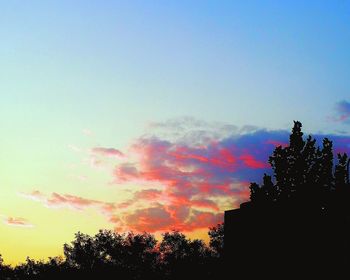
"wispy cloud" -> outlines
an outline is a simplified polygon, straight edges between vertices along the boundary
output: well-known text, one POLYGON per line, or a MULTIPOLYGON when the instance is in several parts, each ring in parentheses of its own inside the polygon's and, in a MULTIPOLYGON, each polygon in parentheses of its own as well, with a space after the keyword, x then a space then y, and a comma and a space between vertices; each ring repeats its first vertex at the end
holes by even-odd
POLYGON ((3 222, 7 225, 17 227, 30 228, 34 227, 34 225, 30 223, 27 219, 19 217, 5 217, 3 220, 3 222))
POLYGON ((350 121, 350 102, 344 100, 337 103, 336 102, 335 109, 335 114, 332 118, 331 116, 331 120, 338 122, 349 123, 350 121))
POLYGON ((97 200, 89 199, 78 196, 67 194, 61 194, 54 192, 49 195, 47 195, 37 190, 30 193, 18 193, 23 197, 39 202, 43 203, 46 207, 51 208, 69 208, 73 210, 77 210, 80 211, 85 210, 88 208, 95 208, 104 215, 109 216, 114 212, 115 206, 113 203, 105 202, 97 200))
POLYGON ((95 147, 92 149, 92 153, 104 156, 113 157, 118 157, 116 158, 122 157, 125 155, 120 151, 118 149, 112 148, 99 147, 95 147))

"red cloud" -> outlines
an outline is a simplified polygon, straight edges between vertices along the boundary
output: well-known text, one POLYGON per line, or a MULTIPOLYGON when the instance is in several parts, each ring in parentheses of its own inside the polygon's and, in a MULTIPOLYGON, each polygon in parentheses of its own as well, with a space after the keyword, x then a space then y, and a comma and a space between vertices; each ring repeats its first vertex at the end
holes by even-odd
POLYGON ((33 224, 29 223, 26 219, 18 217, 17 218, 13 217, 8 217, 4 219, 4 223, 10 226, 23 227, 25 227, 30 228, 34 226, 33 224))
POLYGON ((267 165, 242 149, 238 149, 235 145, 226 146, 219 142, 214 142, 207 145, 193 146, 174 143, 152 138, 150 139, 141 139, 133 145, 133 151, 137 156, 137 160, 132 162, 125 162, 118 165, 114 172, 116 183, 132 182, 150 184, 161 186, 161 190, 157 189, 146 190, 135 192, 133 198, 118 205, 118 208, 126 210, 140 201, 151 203, 157 202, 156 206, 134 210, 130 213, 126 212, 118 220, 119 224, 121 220, 127 226, 134 230, 158 231, 171 228, 186 231, 191 231, 202 228, 207 228, 216 223, 222 221, 222 213, 227 207, 232 208, 249 197, 249 191, 246 181, 238 180, 234 175, 242 169, 265 169, 267 165), (221 203, 225 200, 225 206, 221 203))
POLYGON ((173 226, 174 222, 169 212, 161 205, 157 205, 157 206, 149 208, 143 209, 139 209, 132 213, 125 216, 124 219, 127 226, 132 230, 140 232, 144 231, 151 232, 166 230, 173 226))

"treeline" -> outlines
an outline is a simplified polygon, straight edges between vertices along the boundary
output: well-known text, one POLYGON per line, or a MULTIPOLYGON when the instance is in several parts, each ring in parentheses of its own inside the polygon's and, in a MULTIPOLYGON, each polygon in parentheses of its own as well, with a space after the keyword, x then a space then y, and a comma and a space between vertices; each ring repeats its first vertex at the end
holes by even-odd
POLYGON ((54 279, 79 279, 83 277, 90 279, 102 279, 106 278, 125 279, 212 279, 217 272, 221 270, 223 249, 224 225, 220 224, 209 230, 209 245, 198 239, 191 240, 182 233, 177 231, 168 232, 162 235, 162 239, 159 243, 152 234, 147 233, 139 234, 130 233, 121 234, 108 230, 100 230, 96 235, 92 236, 78 232, 72 242, 63 246, 64 257, 53 257, 45 261, 38 261, 28 257, 25 262, 13 267, 5 264, 0 255, 0 280, 19 280, 26 279, 31 280, 54 279))

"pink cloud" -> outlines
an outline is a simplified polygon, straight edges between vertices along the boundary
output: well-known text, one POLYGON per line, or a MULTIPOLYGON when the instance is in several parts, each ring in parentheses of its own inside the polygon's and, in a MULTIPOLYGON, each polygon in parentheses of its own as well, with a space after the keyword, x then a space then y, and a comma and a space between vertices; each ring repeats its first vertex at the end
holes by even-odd
POLYGON ((61 194, 54 192, 50 195, 46 195, 37 190, 30 193, 20 193, 20 195, 26 198, 43 203, 46 207, 51 208, 69 208, 73 210, 77 210, 80 211, 85 210, 89 208, 95 208, 102 214, 108 217, 112 215, 116 207, 114 203, 105 202, 97 200, 89 199, 78 196, 67 194, 61 194))
POLYGON ((118 157, 116 158, 124 157, 124 154, 120 151, 118 149, 112 148, 98 147, 94 147, 92 150, 93 153, 96 154, 103 155, 101 156, 118 157))
POLYGON ((117 182, 125 182, 134 180, 138 178, 140 178, 140 176, 136 167, 129 163, 123 163, 116 167, 114 171, 115 179, 119 181, 117 182))
POLYGON ((102 203, 96 200, 87 199, 77 196, 70 195, 68 194, 64 194, 62 195, 55 192, 51 194, 51 197, 45 199, 48 206, 55 207, 70 207, 75 208, 80 210, 81 209, 91 206, 99 205, 102 203))
POLYGON ((142 190, 135 193, 134 198, 135 199, 153 200, 156 200, 160 198, 162 194, 162 191, 155 189, 144 189, 146 190, 142 190))
POLYGON ((3 220, 4 222, 4 223, 10 226, 20 227, 31 228, 35 226, 32 224, 26 219, 18 217, 17 218, 13 217, 7 217, 3 220))

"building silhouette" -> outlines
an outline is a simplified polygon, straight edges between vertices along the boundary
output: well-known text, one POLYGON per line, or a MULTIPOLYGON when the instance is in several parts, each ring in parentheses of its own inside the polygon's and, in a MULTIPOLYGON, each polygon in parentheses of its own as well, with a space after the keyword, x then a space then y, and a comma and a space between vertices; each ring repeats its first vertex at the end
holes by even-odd
POLYGON ((326 207, 313 203, 289 200, 282 203, 276 203, 266 206, 258 206, 251 202, 242 203, 239 209, 225 211, 224 257, 227 270, 233 267, 246 276, 257 274, 283 279, 287 276, 315 276, 326 275, 332 277, 346 273, 348 274, 350 249, 349 213, 344 205, 330 204, 326 207))

